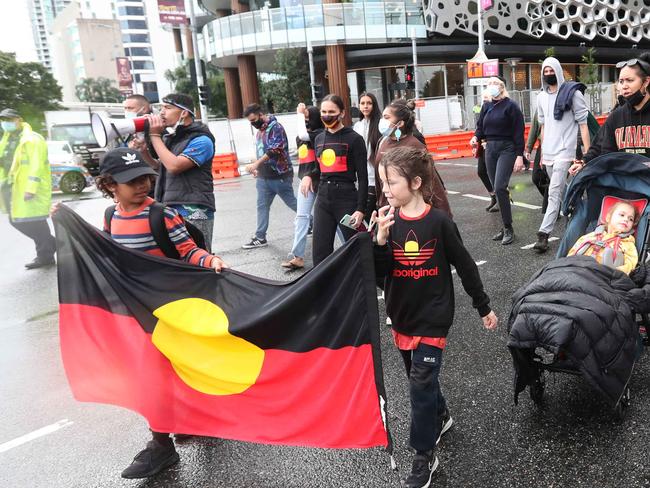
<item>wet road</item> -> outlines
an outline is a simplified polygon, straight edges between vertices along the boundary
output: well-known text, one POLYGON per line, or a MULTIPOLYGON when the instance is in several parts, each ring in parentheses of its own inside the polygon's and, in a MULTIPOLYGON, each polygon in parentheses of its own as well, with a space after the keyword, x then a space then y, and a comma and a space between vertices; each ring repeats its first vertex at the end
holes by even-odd
MULTIPOLYGON (((149 438, 145 421, 134 413, 112 406, 77 403, 71 396, 61 364, 58 341, 56 274, 54 269, 25 271, 22 264, 33 258, 32 242, 10 228, 5 216, 0 217, 0 334, 0 420, 0 488, 42 487, 173 487, 397 487, 411 465, 408 448, 408 391, 400 357, 391 344, 389 328, 382 326, 383 357, 391 426, 400 473, 391 473, 388 456, 380 449, 340 451, 259 445, 196 437, 178 445, 181 463, 151 480, 123 481, 118 475, 149 438)), ((441 384, 456 423, 439 445, 440 466, 431 486, 460 488, 471 487, 650 487, 648 448, 650 444, 650 361, 646 351, 631 380, 632 404, 624 421, 616 420, 609 409, 581 378, 563 375, 548 378, 546 406, 538 409, 524 392, 516 408, 512 399, 512 368, 503 323, 495 333, 485 331, 456 277, 457 313, 444 356, 441 384)), ((513 177, 514 214, 516 243, 505 247, 489 239, 499 228, 499 215, 484 212, 486 193, 476 175, 474 160, 459 160, 439 164, 457 222, 470 253, 480 264, 481 274, 496 313, 505 321, 513 292, 550 258, 520 247, 532 244, 541 219, 539 196, 526 173, 513 177)), ((217 213, 214 248, 230 265, 245 272, 277 280, 289 280, 297 275, 284 272, 278 265, 292 245, 293 215, 278 199, 273 205, 268 248, 248 251, 239 248, 255 229, 255 185, 249 177, 216 185, 217 213)), ((69 204, 89 221, 98 225, 108 202, 92 190, 69 204)))

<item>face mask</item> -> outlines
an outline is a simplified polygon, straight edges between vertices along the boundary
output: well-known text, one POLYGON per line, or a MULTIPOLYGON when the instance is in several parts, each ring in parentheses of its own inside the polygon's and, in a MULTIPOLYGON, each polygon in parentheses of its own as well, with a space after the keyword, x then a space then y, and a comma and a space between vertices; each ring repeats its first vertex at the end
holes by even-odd
POLYGON ((136 112, 132 112, 126 111, 124 113, 124 118, 128 120, 134 119, 138 117, 140 115, 136 112))
POLYGON ((389 137, 392 133, 394 129, 395 128, 391 127, 391 123, 386 119, 381 118, 378 124, 378 129, 380 132, 382 136, 389 137))
POLYGON ((557 85, 557 76, 554 74, 550 75, 544 75, 543 78, 545 83, 552 86, 557 85))
POLYGON ((631 95, 624 97, 626 103, 633 107, 641 103, 643 100, 645 96, 641 91, 642 90, 637 90, 636 92, 631 95))
POLYGON ((339 121, 339 116, 341 115, 325 115, 320 117, 323 123, 327 128, 331 128, 337 125, 339 121))
POLYGON ((256 120, 251 122, 251 125, 255 128, 259 130, 264 124, 264 122, 262 118, 261 117, 256 120))
POLYGON ((2 121, 1 123, 0 121, 0 125, 5 132, 15 132, 17 129, 17 125, 15 122, 11 121, 2 121))
POLYGON ((174 125, 173 127, 167 127, 166 129, 169 134, 169 135, 173 135, 176 133, 177 129, 180 125, 183 125, 183 119, 182 115, 174 125))
POLYGON ((487 91, 488 95, 492 98, 498 97, 500 95, 501 91, 499 87, 495 85, 492 85, 488 86, 487 91))

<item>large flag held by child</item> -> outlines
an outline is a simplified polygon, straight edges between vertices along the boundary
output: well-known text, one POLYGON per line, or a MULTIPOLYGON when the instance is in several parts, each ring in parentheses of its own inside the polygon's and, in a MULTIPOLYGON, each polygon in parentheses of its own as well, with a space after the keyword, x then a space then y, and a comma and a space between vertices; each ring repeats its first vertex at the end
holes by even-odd
POLYGON ((389 440, 385 423, 385 398, 379 344, 379 331, 372 251, 368 234, 360 235, 314 269, 290 283, 268 281, 231 270, 219 274, 180 262, 152 256, 118 245, 63 205, 54 218, 57 239, 61 350, 66 373, 76 400, 119 405, 142 414, 154 431, 193 434, 265 443, 340 448, 386 446, 389 440))

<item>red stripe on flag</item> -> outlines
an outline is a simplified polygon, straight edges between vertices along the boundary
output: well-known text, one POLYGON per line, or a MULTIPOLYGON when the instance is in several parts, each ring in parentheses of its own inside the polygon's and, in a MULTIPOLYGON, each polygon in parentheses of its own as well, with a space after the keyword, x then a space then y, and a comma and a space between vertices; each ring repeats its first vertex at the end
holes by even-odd
POLYGON ((201 393, 187 386, 175 373, 170 363, 151 342, 151 338, 132 317, 116 315, 97 307, 73 304, 60 304, 60 326, 61 348, 66 373, 76 400, 119 405, 143 414, 155 431, 193 434, 265 443, 337 448, 360 448, 388 445, 378 403, 370 345, 337 349, 320 348, 304 353, 298 353, 279 350, 266 350, 263 368, 256 383, 239 395, 217 396, 201 393))

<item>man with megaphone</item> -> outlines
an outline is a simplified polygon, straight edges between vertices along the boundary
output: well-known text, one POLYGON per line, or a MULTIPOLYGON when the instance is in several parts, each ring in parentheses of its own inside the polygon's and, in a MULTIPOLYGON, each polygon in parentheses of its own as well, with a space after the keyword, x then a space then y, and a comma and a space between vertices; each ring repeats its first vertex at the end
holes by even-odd
POLYGON ((162 107, 159 115, 146 115, 148 128, 145 132, 145 139, 149 148, 150 155, 143 154, 143 158, 153 165, 159 164, 159 175, 155 189, 155 199, 160 202, 177 210, 184 218, 202 231, 207 245, 211 247, 213 234, 215 203, 212 174, 212 160, 215 152, 214 137, 207 126, 195 120, 193 99, 186 94, 170 94, 162 99, 162 107))

